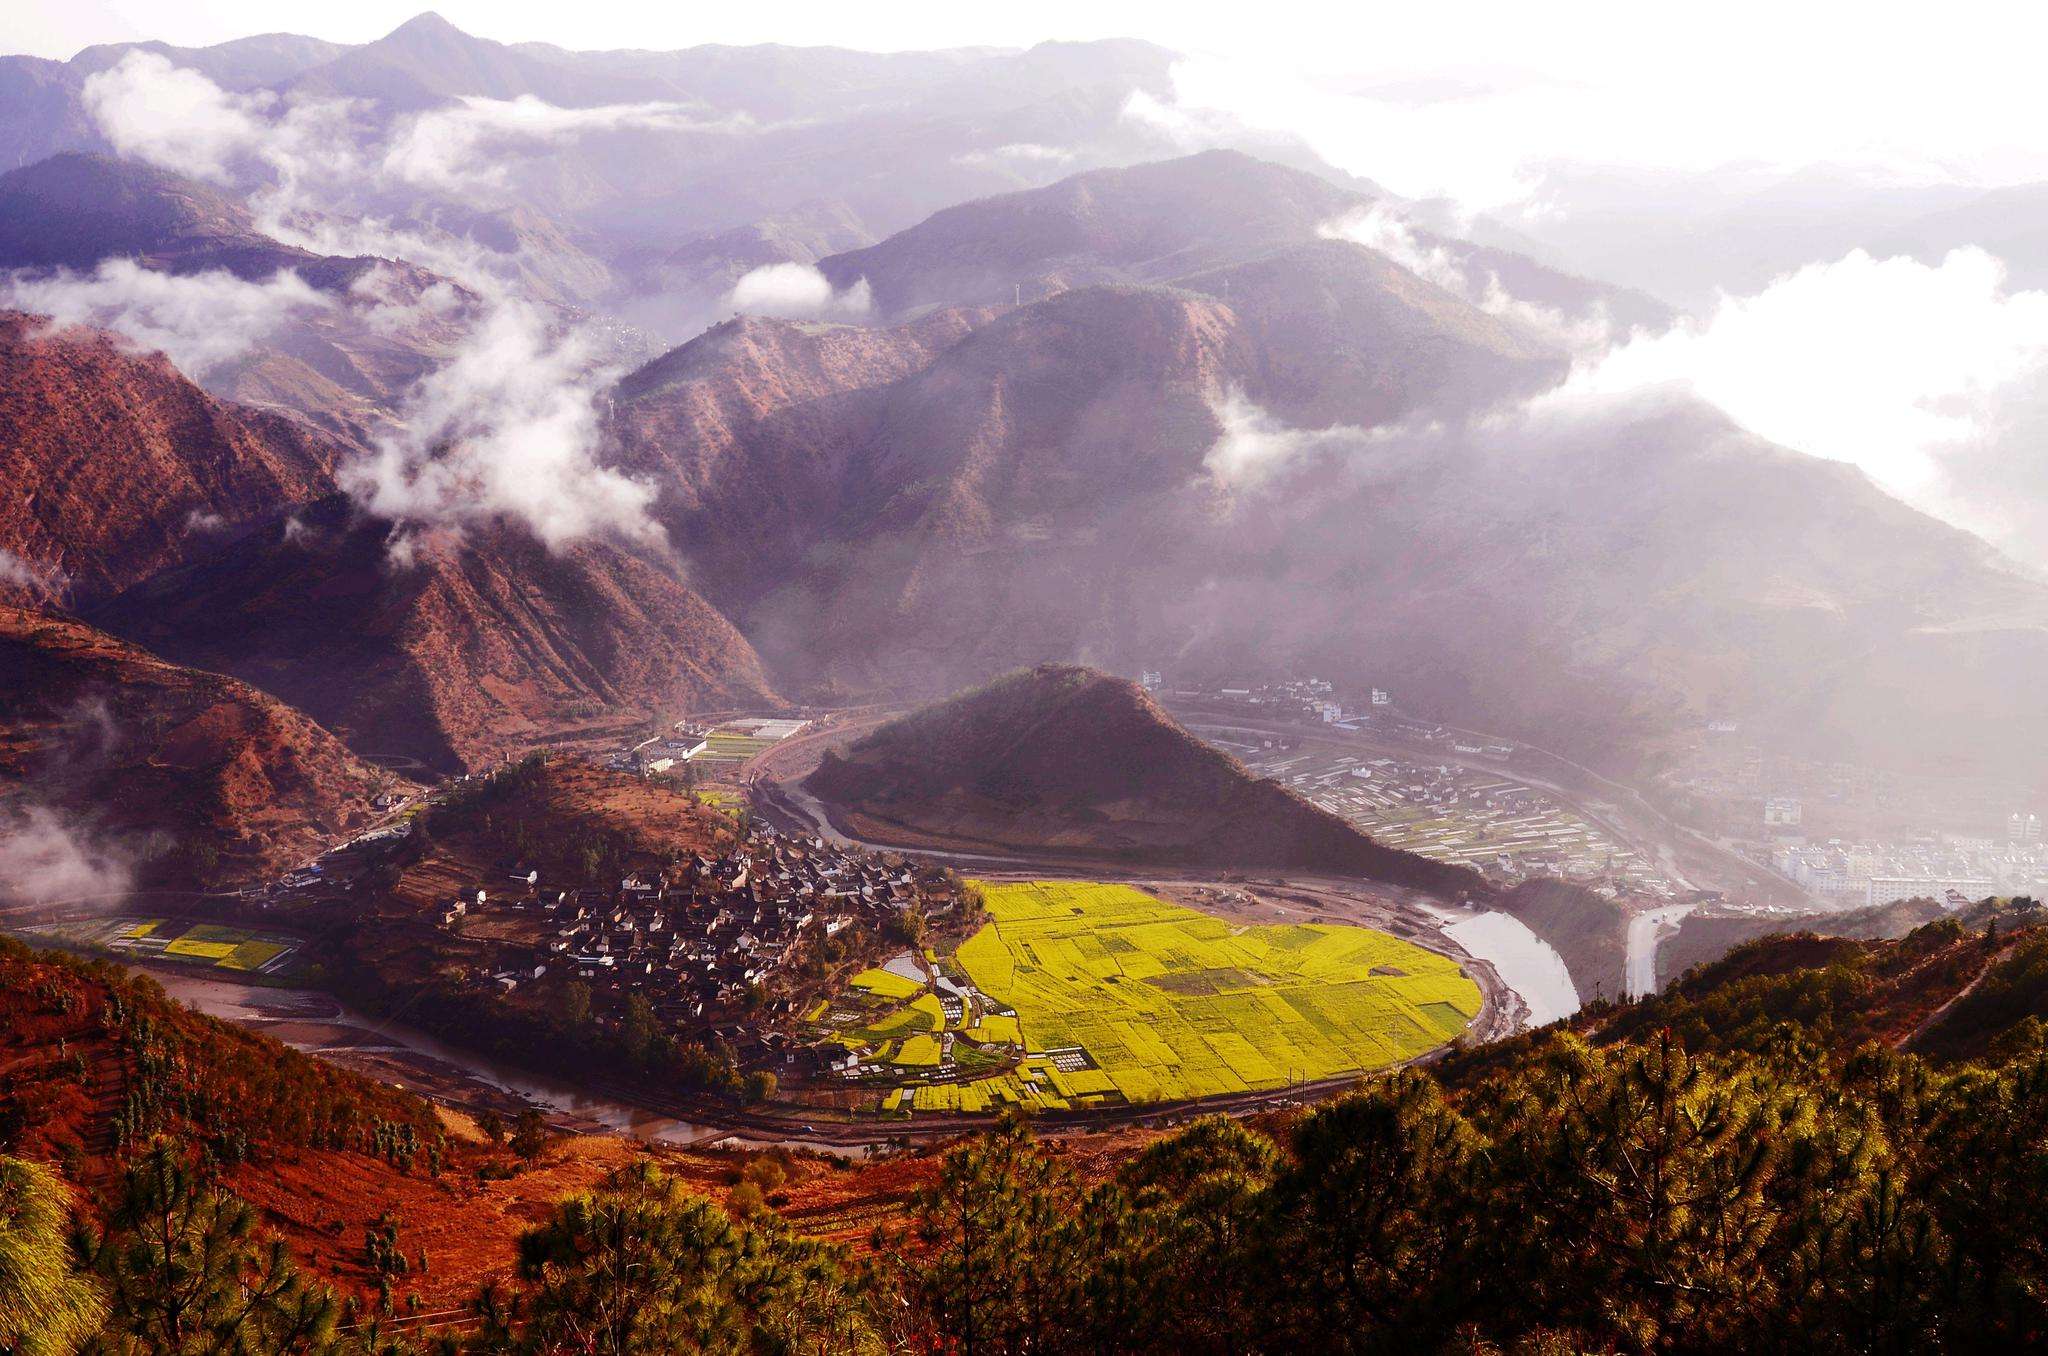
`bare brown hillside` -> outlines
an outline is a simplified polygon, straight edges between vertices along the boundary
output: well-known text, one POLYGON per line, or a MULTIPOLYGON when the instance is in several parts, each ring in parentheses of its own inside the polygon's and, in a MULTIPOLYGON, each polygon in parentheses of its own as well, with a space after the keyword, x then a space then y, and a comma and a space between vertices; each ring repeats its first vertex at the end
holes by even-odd
POLYGON ((373 818, 372 798, 393 779, 362 763, 315 721, 236 679, 180 667, 70 618, 38 610, 0 606, 0 819, 82 836, 91 854, 122 862, 146 883, 218 886, 262 879, 303 861, 373 818))
POLYGON ((294 422, 219 401, 188 381, 162 356, 139 354, 110 335, 77 328, 54 330, 34 316, 0 311, 0 500, 0 547, 82 601, 103 597, 190 556, 241 527, 328 492, 339 446, 294 422))
POLYGON ((608 544, 588 541, 554 553, 514 524, 488 525, 457 536, 426 537, 394 555, 394 525, 360 515, 338 495, 247 535, 203 562, 159 576, 104 609, 104 624, 185 662, 236 674, 311 713, 363 753, 418 762, 437 772, 476 767, 567 733, 621 731, 664 712, 774 700, 768 679, 747 640, 666 565, 608 544))

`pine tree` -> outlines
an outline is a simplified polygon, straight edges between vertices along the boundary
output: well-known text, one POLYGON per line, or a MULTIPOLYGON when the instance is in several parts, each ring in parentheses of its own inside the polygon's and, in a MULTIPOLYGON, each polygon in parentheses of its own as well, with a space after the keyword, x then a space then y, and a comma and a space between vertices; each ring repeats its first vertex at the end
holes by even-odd
POLYGON ((71 1202, 69 1189, 54 1171, 41 1164, 0 1156, 0 1352, 8 1356, 64 1356, 78 1348, 99 1326, 105 1306, 98 1289, 74 1265, 67 1233, 71 1202))
POLYGON ((487 1330, 516 1335, 516 1349, 630 1356, 765 1350, 824 1353, 875 1350, 870 1318, 847 1282, 837 1251, 782 1232, 736 1224, 718 1204, 692 1193, 644 1161, 608 1175, 600 1189, 559 1203, 549 1220, 520 1239, 519 1275, 527 1289, 515 1308, 494 1295, 483 1303, 487 1330))
POLYGON ((125 1172, 123 1195, 104 1235, 82 1237, 79 1247, 107 1287, 111 1310, 105 1329, 88 1350, 135 1356, 225 1356, 329 1350, 341 1308, 330 1290, 302 1280, 285 1245, 257 1235, 255 1213, 246 1203, 201 1178, 176 1144, 160 1140, 125 1172))

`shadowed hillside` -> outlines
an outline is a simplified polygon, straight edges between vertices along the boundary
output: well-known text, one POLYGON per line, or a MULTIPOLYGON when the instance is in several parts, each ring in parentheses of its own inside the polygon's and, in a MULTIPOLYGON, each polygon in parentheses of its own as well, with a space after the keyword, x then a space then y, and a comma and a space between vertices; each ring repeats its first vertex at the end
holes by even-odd
POLYGON ((82 601, 102 597, 211 546, 221 535, 329 491, 339 446, 287 419, 218 401, 189 382, 161 355, 141 355, 111 335, 77 328, 52 329, 37 317, 0 311, 0 507, 0 548, 82 601))
POLYGON ((1233 759, 1184 731, 1137 685, 1086 668, 1048 665, 1014 674, 886 725, 840 756, 830 754, 805 785, 840 808, 857 829, 880 837, 969 850, 1016 849, 1194 866, 1277 868, 1355 874, 1446 895, 1484 893, 1477 874, 1387 848, 1276 783, 1254 777, 1233 759))

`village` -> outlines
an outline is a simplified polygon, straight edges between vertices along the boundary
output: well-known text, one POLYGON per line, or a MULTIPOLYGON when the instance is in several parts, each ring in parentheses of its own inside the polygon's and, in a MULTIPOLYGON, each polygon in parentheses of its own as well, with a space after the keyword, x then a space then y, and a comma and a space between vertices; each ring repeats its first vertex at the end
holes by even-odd
POLYGON ((602 887, 553 886, 535 869, 514 869, 503 881, 483 882, 444 903, 438 925, 462 941, 490 943, 494 960, 471 977, 508 993, 535 981, 569 976, 589 985, 595 1015, 617 1015, 636 996, 644 997, 664 1024, 685 1031, 712 1031, 737 1044, 795 1010, 803 980, 796 967, 850 928, 865 936, 897 935, 915 926, 910 917, 943 922, 960 908, 962 890, 954 873, 906 858, 839 846, 817 837, 793 837, 756 823, 736 846, 717 856, 694 854, 666 873, 638 873, 602 887))

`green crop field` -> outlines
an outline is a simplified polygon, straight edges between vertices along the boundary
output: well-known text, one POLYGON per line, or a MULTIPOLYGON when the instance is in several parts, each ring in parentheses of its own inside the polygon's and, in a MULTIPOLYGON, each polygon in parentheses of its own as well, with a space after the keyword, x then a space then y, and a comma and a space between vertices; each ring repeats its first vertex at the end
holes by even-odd
MULTIPOLYGON (((1380 1068, 1411 1058, 1458 1036, 1480 1009, 1480 992, 1454 961, 1379 932, 1351 926, 1240 926, 1117 885, 1037 882, 981 885, 992 921, 960 947, 958 963, 983 995, 1014 1010, 1030 1055, 1064 1056, 1055 1089, 1062 1102, 1113 1094, 1128 1102, 1177 1099, 1261 1089, 1380 1068)), ((932 1089, 916 1089, 915 1102, 921 1107, 932 1089)))
POLYGON ((772 738, 765 738, 722 726, 708 735, 706 748, 693 760, 701 764, 743 762, 766 750, 774 747, 780 740, 772 738))

